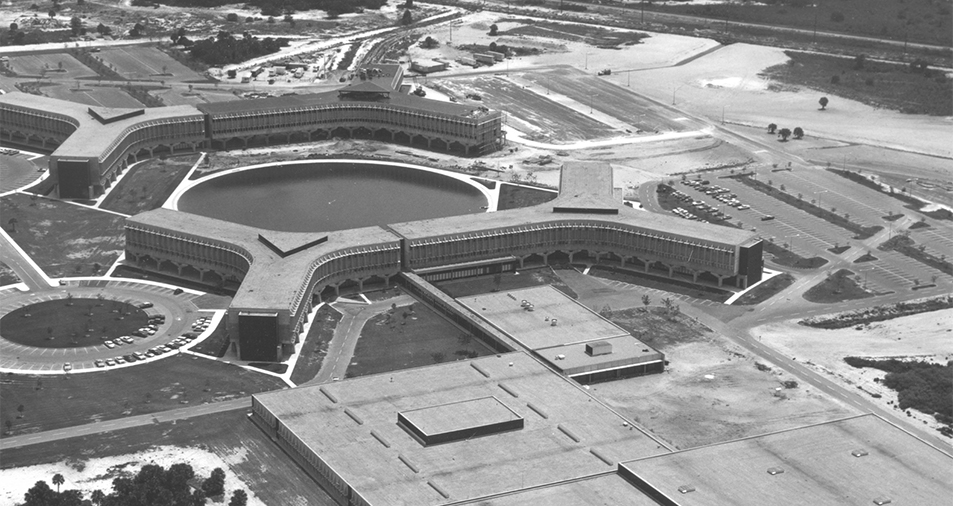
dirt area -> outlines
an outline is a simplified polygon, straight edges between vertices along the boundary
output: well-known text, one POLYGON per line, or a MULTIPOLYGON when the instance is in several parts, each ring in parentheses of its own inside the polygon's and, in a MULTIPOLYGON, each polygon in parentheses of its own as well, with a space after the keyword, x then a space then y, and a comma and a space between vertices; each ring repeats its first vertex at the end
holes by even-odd
POLYGON ((21 280, 17 274, 6 264, 0 261, 0 286, 4 286, 19 283, 21 280))
MULTIPOLYGON (((953 308, 904 317, 863 326, 860 330, 849 328, 833 330, 816 329, 799 325, 793 320, 752 329, 752 333, 762 336, 762 341, 781 352, 793 357, 849 388, 857 388, 872 395, 877 393, 883 397, 870 399, 886 409, 896 409, 897 397, 895 392, 874 381, 875 377, 883 380, 886 372, 874 369, 855 369, 842 360, 849 355, 867 358, 903 358, 940 363, 945 363, 953 358, 953 308)), ((911 409, 912 416, 905 419, 912 424, 939 427, 932 416, 911 409)))
POLYGON ((680 449, 684 449, 827 421, 855 414, 852 410, 809 388, 785 388, 782 382, 793 379, 762 359, 762 370, 757 366, 758 360, 720 336, 708 332, 696 339, 659 347, 669 364, 664 373, 592 385, 590 392, 652 432, 680 449))
POLYGON ((329 345, 337 325, 343 315, 329 305, 323 305, 315 314, 304 343, 301 348, 300 352, 290 379, 293 383, 299 385, 313 379, 320 371, 324 359, 327 354, 329 345))

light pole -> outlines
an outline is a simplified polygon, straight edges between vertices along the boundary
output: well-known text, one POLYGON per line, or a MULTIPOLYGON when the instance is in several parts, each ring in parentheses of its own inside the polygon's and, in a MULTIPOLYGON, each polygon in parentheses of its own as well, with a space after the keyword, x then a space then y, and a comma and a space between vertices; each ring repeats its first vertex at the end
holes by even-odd
POLYGON ((828 192, 828 190, 821 190, 823 191, 816 192, 817 202, 818 207, 821 208, 821 199, 820 195, 824 193, 828 192))
POLYGON ((585 53, 585 60, 584 69, 587 70, 588 70, 588 56, 589 52, 587 50, 585 53))
POLYGON ((813 4, 814 12, 814 20, 813 35, 813 39, 812 44, 816 45, 817 25, 817 3, 813 4))
POLYGON ((685 85, 686 84, 682 84, 673 89, 673 94, 672 105, 674 106, 676 103, 676 91, 685 85))
POLYGON ((801 235, 799 234, 794 234, 789 237, 790 250, 793 254, 794 250, 794 238, 798 237, 801 235))
POLYGON ((723 126, 725 123, 725 105, 723 105, 722 112, 722 117, 721 122, 723 126))

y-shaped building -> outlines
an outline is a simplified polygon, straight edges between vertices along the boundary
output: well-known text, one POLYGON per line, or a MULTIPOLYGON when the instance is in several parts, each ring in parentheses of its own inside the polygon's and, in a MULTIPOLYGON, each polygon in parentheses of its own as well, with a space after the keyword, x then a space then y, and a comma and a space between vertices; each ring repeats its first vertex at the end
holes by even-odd
POLYGON ((399 92, 403 71, 399 65, 371 65, 359 72, 364 79, 336 91, 253 100, 238 100, 211 104, 135 109, 108 109, 18 92, 0 95, 0 138, 12 144, 45 151, 50 150, 49 167, 58 195, 63 198, 93 199, 104 193, 128 165, 142 158, 214 148, 248 147, 249 143, 298 142, 337 136, 372 138, 469 155, 479 155, 498 150, 504 141, 501 113, 482 107, 430 100, 399 92))
POLYGON ((742 287, 762 279, 762 241, 752 232, 694 222, 624 207, 620 192, 614 188, 611 166, 598 162, 576 162, 563 165, 559 197, 551 202, 528 208, 426 220, 324 233, 295 233, 268 231, 167 209, 154 210, 128 218, 126 226, 126 259, 138 267, 211 284, 239 283, 227 317, 228 333, 236 351, 244 360, 280 360, 292 351, 309 312, 324 290, 336 291, 344 284, 390 283, 392 277, 405 271, 423 282, 512 270, 531 264, 546 264, 557 257, 573 261, 583 254, 595 261, 695 281, 706 279, 719 285, 726 282, 742 287))

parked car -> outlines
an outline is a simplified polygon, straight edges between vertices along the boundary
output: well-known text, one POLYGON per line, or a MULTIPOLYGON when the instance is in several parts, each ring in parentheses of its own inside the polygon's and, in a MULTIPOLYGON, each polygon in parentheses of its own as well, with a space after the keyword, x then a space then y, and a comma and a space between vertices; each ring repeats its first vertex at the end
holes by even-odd
POLYGON ((134 342, 134 340, 129 336, 122 336, 120 339, 124 342, 128 344, 133 344, 134 342))
POLYGON ((773 220, 776 218, 772 215, 765 215, 760 218, 761 220, 762 221, 766 221, 773 220))
POLYGON ((94 361, 95 366, 99 368, 105 367, 105 361, 101 359, 98 359, 94 361))
POLYGON ((111 349, 116 347, 116 345, 110 340, 108 340, 103 343, 107 348, 111 349))
POLYGON ((135 352, 134 351, 133 355, 140 360, 142 360, 146 358, 147 357, 146 353, 139 351, 135 352))
POLYGON ((67 362, 68 363, 64 363, 63 368, 64 371, 68 372, 72 370, 72 367, 71 363, 67 362))
POLYGON ((154 304, 151 302, 142 302, 144 303, 140 303, 137 307, 140 309, 145 309, 154 307, 154 304))

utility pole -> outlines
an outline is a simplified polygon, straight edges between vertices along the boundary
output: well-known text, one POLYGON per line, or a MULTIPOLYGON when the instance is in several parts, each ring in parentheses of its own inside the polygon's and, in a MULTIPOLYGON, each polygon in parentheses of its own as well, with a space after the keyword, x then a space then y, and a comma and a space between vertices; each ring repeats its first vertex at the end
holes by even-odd
POLYGON ((816 3, 813 5, 814 9, 814 19, 813 36, 813 40, 812 44, 816 45, 817 27, 817 5, 816 3))
POLYGON ((644 24, 644 6, 645 0, 641 0, 640 4, 641 8, 641 19, 640 23, 643 24, 644 24))

